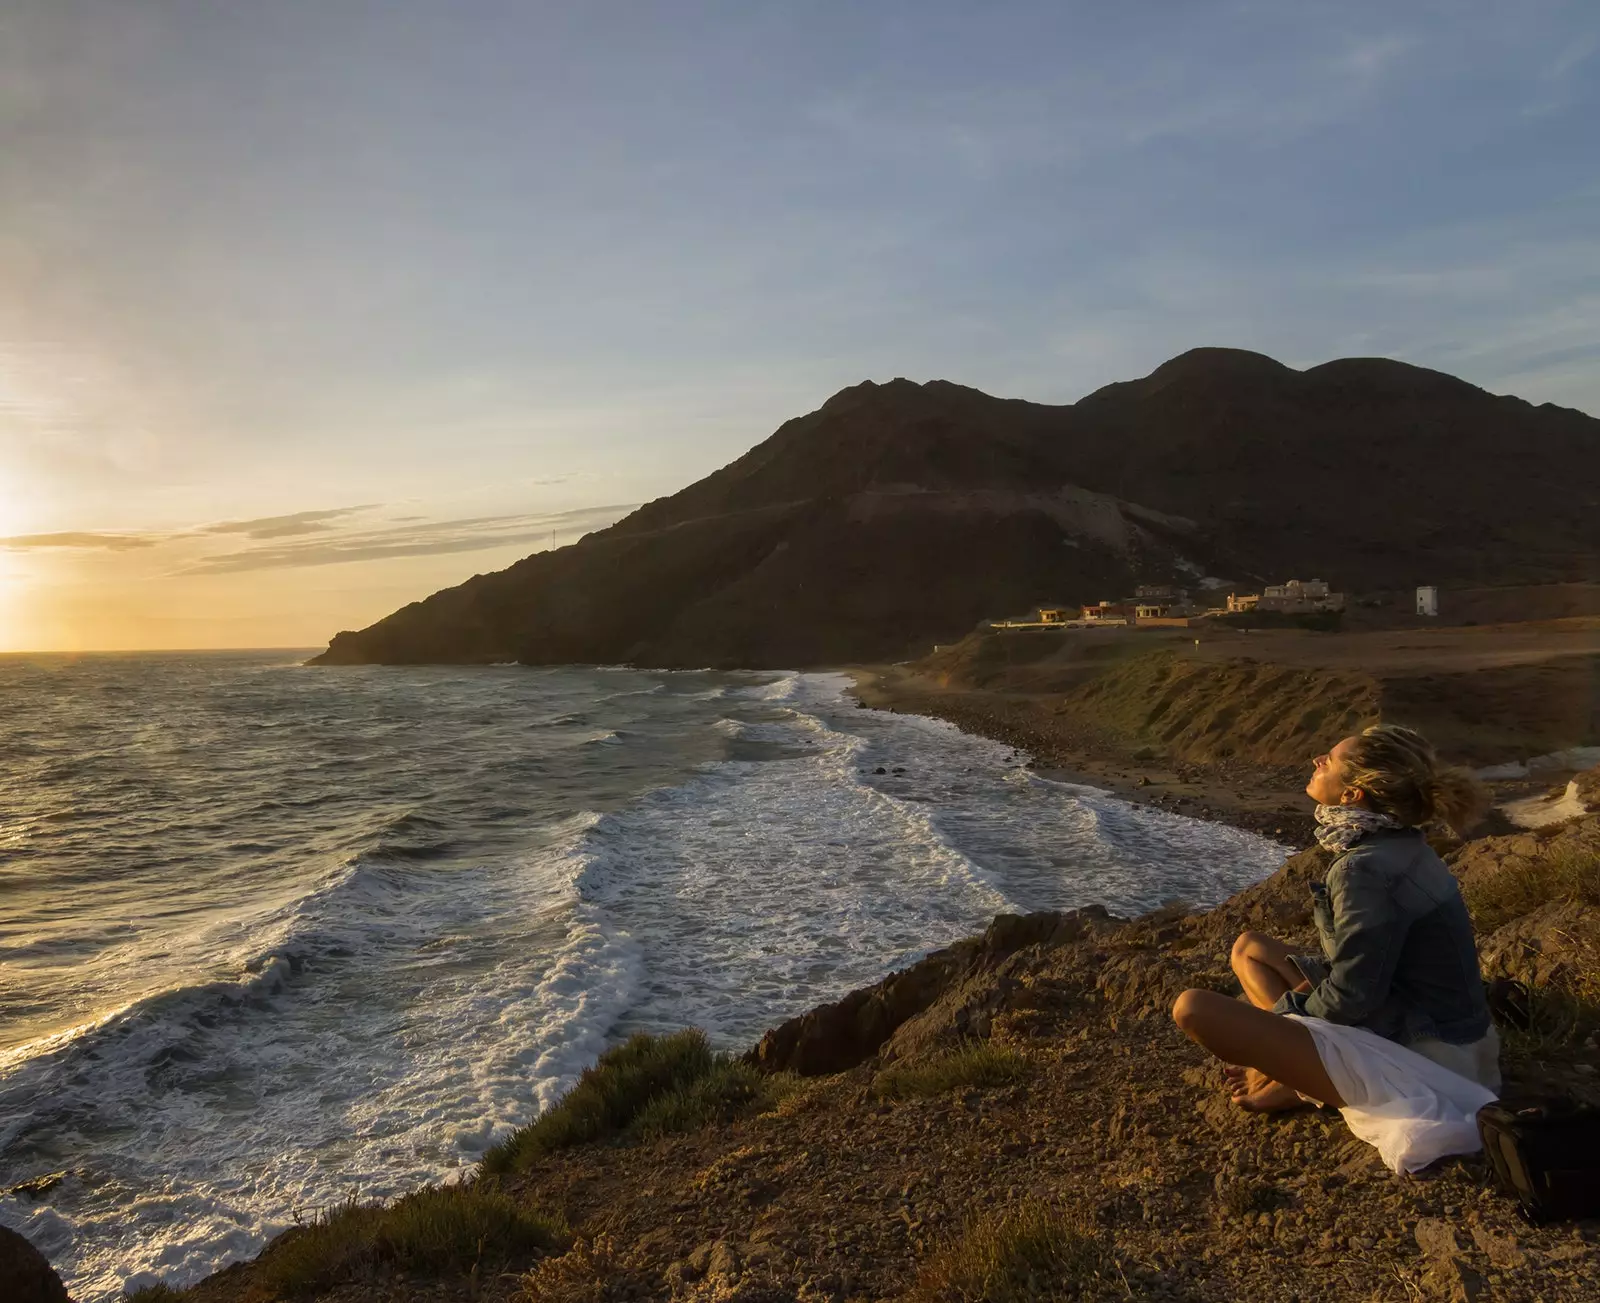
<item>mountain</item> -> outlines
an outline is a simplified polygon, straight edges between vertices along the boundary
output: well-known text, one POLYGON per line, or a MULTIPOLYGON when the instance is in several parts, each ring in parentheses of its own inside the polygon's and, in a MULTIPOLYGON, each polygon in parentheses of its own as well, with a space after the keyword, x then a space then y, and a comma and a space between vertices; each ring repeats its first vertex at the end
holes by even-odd
POLYGON ((976 622, 1051 601, 1066 603, 1122 595, 1137 582, 1189 582, 1208 574, 1244 582, 1318 575, 1352 591, 1438 584, 1532 583, 1593 577, 1600 557, 1600 422, 1574 410, 1493 395, 1449 375, 1385 359, 1342 359, 1298 372, 1256 352, 1206 347, 1181 354, 1142 379, 1111 384, 1068 406, 996 398, 946 381, 859 383, 791 421, 732 464, 596 533, 413 603, 364 630, 338 634, 316 664, 524 661, 772 668, 902 658, 964 635, 976 622))

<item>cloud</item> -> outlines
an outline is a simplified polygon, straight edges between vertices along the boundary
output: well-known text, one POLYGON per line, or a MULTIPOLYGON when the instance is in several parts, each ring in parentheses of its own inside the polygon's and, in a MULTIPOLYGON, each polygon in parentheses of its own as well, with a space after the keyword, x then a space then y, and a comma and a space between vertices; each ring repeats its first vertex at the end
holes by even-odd
POLYGON ((0 548, 15 550, 60 549, 123 551, 152 547, 166 540, 170 536, 162 534, 135 534, 86 531, 63 532, 0 537, 0 548))
POLYGON ((614 522, 633 509, 631 504, 599 506, 539 515, 503 515, 400 525, 383 528, 321 533, 310 539, 242 550, 200 559, 182 572, 189 574, 224 574, 475 551, 538 543, 553 546, 614 522))
POLYGON ((202 527, 200 533, 226 535, 238 534, 253 539, 271 539, 327 532, 334 527, 329 523, 373 508, 378 504, 363 504, 341 508, 306 511, 254 519, 222 522, 202 527))

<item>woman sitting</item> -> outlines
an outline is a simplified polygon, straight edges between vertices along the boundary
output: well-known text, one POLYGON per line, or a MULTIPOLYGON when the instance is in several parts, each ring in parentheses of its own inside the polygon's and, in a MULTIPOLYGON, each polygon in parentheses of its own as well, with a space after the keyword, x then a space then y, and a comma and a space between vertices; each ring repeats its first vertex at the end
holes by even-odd
POLYGON ((1482 789, 1464 770, 1440 768, 1431 745, 1412 729, 1382 724, 1348 738, 1317 759, 1306 792, 1317 802, 1318 842, 1338 855, 1323 883, 1313 884, 1313 911, 1323 953, 1320 957, 1295 957, 1284 943, 1260 933, 1244 932, 1233 945, 1232 964, 1250 1004, 1211 991, 1188 989, 1174 1003, 1173 1017, 1184 1033, 1232 1066, 1225 1071, 1236 1103, 1259 1112, 1296 1107, 1307 1099, 1334 1106, 1385 1104, 1376 1085, 1351 1078, 1351 1067, 1374 1043, 1336 1033, 1341 1026, 1374 1033, 1497 1093, 1499 1040, 1492 1028, 1470 919, 1455 879, 1424 838, 1422 826, 1438 820, 1462 828, 1482 809, 1482 789), (1344 1100, 1330 1069, 1359 1100, 1344 1100))

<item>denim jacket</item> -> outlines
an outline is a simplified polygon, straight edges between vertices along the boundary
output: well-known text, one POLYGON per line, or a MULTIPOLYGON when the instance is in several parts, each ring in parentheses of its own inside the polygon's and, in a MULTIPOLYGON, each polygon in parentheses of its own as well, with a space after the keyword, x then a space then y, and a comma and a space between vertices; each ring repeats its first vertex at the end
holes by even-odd
POLYGON ((1426 1037, 1464 1045, 1488 1033, 1490 1019, 1471 922, 1454 877, 1416 828, 1371 832, 1335 861, 1322 884, 1312 884, 1314 916, 1329 973, 1310 993, 1287 992, 1274 1009, 1362 1027, 1405 1045, 1426 1037))

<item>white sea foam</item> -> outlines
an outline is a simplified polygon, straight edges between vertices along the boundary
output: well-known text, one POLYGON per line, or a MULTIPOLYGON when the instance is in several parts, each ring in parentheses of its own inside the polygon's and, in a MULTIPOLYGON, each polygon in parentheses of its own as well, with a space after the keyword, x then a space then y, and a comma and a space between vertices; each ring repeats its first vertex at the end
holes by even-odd
POLYGON ((104 1298, 154 1276, 184 1280, 255 1251, 300 1209, 327 1205, 353 1193, 386 1198, 425 1181, 447 1178, 559 1095, 594 1058, 640 982, 638 948, 575 898, 575 858, 597 816, 587 814, 555 830, 548 846, 515 863, 438 876, 389 865, 358 864, 261 922, 260 947, 238 976, 142 1000, 84 1036, 20 1065, 0 1083, 0 1125, 18 1131, 91 1132, 105 1136, 53 1206, 0 1200, 0 1218, 28 1235, 68 1275, 79 1298, 104 1298), (389 986, 415 992, 410 1008, 382 998, 364 1013, 361 988, 380 972, 389 986))

